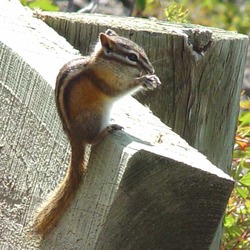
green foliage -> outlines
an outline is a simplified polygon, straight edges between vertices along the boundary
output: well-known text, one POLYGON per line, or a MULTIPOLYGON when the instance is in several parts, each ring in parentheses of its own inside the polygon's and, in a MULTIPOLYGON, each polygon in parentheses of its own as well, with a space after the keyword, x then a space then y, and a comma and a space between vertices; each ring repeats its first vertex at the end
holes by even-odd
POLYGON ((250 100, 241 102, 241 108, 244 108, 245 111, 241 112, 238 121, 238 127, 235 139, 235 146, 233 158, 233 162, 231 170, 231 175, 236 182, 235 188, 231 196, 229 201, 224 219, 224 232, 223 236, 221 250, 242 249, 250 249, 250 100))
POLYGON ((145 9, 147 4, 147 0, 136 0, 135 2, 136 8, 142 11, 146 10, 145 9))
POLYGON ((202 5, 199 0, 191 0, 189 5, 189 9, 192 14, 190 17, 190 21, 193 23, 198 23, 206 26, 210 26, 219 27, 228 30, 232 30, 232 31, 236 30, 241 33, 246 33, 250 31, 250 2, 245 0, 245 3, 238 3, 238 1, 226 0, 222 1, 218 0, 208 0, 202 1, 202 5))
POLYGON ((167 8, 164 11, 165 17, 166 15, 167 20, 171 21, 178 22, 186 23, 187 21, 188 14, 188 10, 185 10, 183 6, 183 5, 173 2, 171 2, 167 8))
POLYGON ((169 20, 179 21, 182 22, 181 19, 178 19, 178 9, 186 16, 184 20, 190 23, 195 23, 206 26, 210 26, 222 28, 227 30, 236 31, 246 34, 250 31, 250 1, 223 0, 202 0, 204 1, 196 0, 176 0, 171 3, 169 7, 166 8, 165 12, 167 19, 169 15, 173 18, 169 20), (189 14, 187 16, 187 9, 189 14), (176 16, 176 20, 174 19, 176 16))
POLYGON ((27 6, 33 9, 36 8, 38 8, 45 11, 58 11, 59 9, 57 5, 53 3, 53 0, 20 0, 23 5, 26 6, 27 6))
POLYGON ((154 16, 160 19, 166 19, 170 21, 177 22, 186 22, 208 26, 216 27, 232 31, 236 31, 241 33, 248 34, 250 31, 250 1, 224 0, 177 0, 168 2, 163 0, 135 0, 136 6, 139 11, 140 15, 145 16, 154 16))

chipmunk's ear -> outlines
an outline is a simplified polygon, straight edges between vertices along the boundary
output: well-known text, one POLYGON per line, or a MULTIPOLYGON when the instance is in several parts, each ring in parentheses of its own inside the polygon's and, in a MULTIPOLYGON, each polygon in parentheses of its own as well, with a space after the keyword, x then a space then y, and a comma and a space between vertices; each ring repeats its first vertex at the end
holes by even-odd
POLYGON ((105 53, 105 54, 109 54, 109 53, 113 52, 113 49, 115 45, 115 43, 109 36, 109 35, 102 33, 100 33, 100 41, 103 49, 105 53))
POLYGON ((114 31, 110 29, 106 30, 105 34, 109 36, 118 36, 118 34, 114 31))

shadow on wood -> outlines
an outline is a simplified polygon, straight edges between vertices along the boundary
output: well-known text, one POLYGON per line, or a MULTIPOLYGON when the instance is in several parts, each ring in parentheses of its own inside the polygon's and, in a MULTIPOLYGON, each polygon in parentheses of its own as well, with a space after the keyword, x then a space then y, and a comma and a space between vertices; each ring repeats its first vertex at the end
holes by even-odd
POLYGON ((232 187, 232 182, 209 173, 170 159, 151 154, 143 150, 137 152, 128 163, 127 169, 121 181, 118 191, 98 239, 97 245, 95 249, 153 249, 157 250, 164 249, 209 249, 212 240, 217 226, 224 211, 228 196, 232 187), (224 200, 224 205, 220 202, 224 200))

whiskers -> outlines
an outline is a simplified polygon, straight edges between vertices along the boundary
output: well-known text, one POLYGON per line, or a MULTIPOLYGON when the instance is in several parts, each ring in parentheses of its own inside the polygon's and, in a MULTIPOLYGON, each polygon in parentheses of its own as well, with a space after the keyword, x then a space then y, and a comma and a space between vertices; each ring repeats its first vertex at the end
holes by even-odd
POLYGON ((159 62, 167 61, 166 60, 166 58, 161 58, 154 61, 151 61, 151 64, 154 65, 158 63, 159 62))

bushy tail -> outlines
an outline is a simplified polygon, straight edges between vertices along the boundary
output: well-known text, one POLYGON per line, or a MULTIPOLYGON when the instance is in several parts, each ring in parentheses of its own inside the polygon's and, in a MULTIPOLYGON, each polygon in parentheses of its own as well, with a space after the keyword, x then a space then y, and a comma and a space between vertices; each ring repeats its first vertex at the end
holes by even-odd
POLYGON ((83 165, 84 149, 79 150, 79 147, 77 152, 72 151, 71 163, 68 168, 68 170, 64 179, 54 192, 40 207, 35 215, 34 221, 32 227, 32 232, 43 237, 47 234, 56 226, 63 214, 69 207, 72 201, 75 197, 78 189, 83 179, 83 175, 85 172, 83 165))

